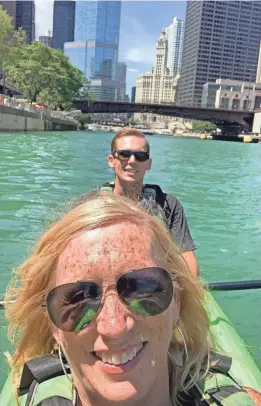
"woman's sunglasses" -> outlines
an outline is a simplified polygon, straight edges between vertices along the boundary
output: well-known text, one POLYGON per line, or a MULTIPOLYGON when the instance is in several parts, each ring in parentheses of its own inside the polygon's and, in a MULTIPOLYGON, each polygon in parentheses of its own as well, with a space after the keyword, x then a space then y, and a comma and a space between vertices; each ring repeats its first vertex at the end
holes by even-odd
MULTIPOLYGON (((46 303, 42 306, 46 306, 50 317, 55 326, 64 331, 71 332, 78 332, 87 327, 96 316, 102 305, 102 287, 95 282, 91 281, 80 281, 61 285, 56 287, 48 293, 46 303)), ((116 289, 120 299, 127 308, 144 316, 153 316, 158 315, 165 311, 169 306, 173 297, 173 291, 172 276, 164 269, 155 267, 130 271, 120 276, 116 283, 116 289)))
POLYGON ((144 151, 140 151, 122 150, 115 150, 112 155, 122 161, 130 159, 131 156, 133 155, 137 161, 142 162, 144 162, 149 159, 149 153, 144 151))

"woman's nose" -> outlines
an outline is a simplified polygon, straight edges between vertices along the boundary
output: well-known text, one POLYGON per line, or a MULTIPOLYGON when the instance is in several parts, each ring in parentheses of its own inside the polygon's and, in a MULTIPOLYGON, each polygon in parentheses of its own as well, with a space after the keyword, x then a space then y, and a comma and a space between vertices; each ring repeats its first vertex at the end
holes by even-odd
POLYGON ((114 338, 121 336, 128 332, 134 326, 134 321, 129 311, 119 299, 116 293, 111 293, 105 297, 105 300, 101 311, 96 320, 97 324, 97 330, 99 334, 109 337, 114 338))

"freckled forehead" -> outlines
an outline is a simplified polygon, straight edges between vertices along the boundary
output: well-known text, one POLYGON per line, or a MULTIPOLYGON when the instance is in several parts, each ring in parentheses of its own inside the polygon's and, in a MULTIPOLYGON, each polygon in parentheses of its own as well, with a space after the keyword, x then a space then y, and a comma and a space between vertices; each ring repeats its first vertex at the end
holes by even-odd
POLYGON ((78 280, 95 279, 102 280, 109 283, 116 280, 122 273, 132 269, 137 269, 148 266, 155 266, 151 234, 144 228, 128 222, 129 223, 120 223, 89 231, 71 240, 59 259, 56 274, 56 285, 70 282, 74 282, 78 280))

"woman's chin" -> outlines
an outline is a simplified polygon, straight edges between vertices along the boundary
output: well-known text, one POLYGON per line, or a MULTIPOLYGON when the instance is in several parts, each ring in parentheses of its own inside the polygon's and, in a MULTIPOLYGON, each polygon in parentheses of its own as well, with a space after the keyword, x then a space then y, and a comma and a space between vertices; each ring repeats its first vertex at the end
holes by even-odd
POLYGON ((120 403, 127 402, 125 403, 131 405, 136 402, 135 401, 137 397, 138 393, 138 388, 135 387, 132 383, 128 381, 124 381, 106 385, 103 386, 101 395, 108 403, 109 404, 111 402, 120 403))

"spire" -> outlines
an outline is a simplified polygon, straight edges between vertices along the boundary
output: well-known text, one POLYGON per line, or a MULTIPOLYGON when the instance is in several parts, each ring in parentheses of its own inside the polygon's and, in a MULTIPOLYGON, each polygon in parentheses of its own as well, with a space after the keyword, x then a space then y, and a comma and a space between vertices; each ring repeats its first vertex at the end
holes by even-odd
POLYGON ((161 31, 161 33, 159 37, 159 39, 164 39, 166 36, 166 31, 164 27, 163 27, 161 31))

